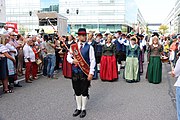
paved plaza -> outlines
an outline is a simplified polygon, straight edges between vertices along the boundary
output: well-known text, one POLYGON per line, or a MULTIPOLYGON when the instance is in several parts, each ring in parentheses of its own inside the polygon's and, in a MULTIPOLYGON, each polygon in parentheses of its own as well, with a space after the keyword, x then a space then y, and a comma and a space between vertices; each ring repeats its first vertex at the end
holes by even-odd
MULTIPOLYGON (((114 82, 103 82, 99 79, 97 80, 93 80, 91 85, 90 92, 90 98, 87 104, 87 116, 82 119, 89 120, 176 120, 176 110, 174 106, 174 98, 175 88, 173 85, 176 79, 172 78, 168 73, 170 70, 169 64, 163 64, 163 78, 162 83, 158 84, 150 84, 145 78, 145 72, 141 77, 141 81, 138 83, 126 83, 122 78, 123 69, 121 71, 120 76, 118 81, 114 82)), ((15 88, 14 93, 10 94, 1 94, 0 103, 0 120, 76 120, 81 119, 78 117, 73 117, 72 114, 76 108, 76 106, 70 79, 67 79, 62 76, 62 72, 61 71, 57 74, 60 78, 56 80, 52 80, 42 76, 40 76, 39 80, 34 81, 28 84, 23 81, 20 83, 24 86, 21 88, 15 88)), ((146 68, 146 64, 144 67, 146 68)))

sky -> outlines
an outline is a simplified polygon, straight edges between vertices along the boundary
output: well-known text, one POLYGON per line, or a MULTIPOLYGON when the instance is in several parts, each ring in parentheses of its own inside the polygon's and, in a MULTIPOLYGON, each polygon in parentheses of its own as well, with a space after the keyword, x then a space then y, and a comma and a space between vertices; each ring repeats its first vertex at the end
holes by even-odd
POLYGON ((176 1, 178 0, 135 0, 136 3, 140 10, 140 11, 144 18, 147 23, 163 23, 163 22, 170 12, 174 6, 176 1))

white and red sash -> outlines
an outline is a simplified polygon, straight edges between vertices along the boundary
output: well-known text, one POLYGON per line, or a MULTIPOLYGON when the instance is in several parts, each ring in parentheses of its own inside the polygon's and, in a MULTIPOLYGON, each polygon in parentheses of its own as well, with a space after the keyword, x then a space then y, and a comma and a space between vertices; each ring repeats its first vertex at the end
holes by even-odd
POLYGON ((84 59, 80 51, 80 49, 78 49, 78 44, 76 43, 77 44, 72 44, 71 47, 73 53, 73 57, 77 59, 79 62, 78 64, 82 71, 88 76, 90 71, 90 68, 88 64, 84 59))

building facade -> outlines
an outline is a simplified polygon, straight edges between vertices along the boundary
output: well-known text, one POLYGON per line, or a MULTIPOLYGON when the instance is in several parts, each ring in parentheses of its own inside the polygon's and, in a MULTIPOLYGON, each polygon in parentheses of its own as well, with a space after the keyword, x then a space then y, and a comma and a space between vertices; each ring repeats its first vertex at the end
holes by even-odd
POLYGON ((177 0, 175 4, 174 11, 174 29, 176 33, 180 33, 180 0, 177 0))
POLYGON ((175 33, 176 34, 180 33, 180 0, 177 0, 173 8, 164 21, 163 24, 168 26, 169 29, 168 29, 167 33, 170 34, 175 33))
POLYGON ((52 1, 46 0, 11 0, 6 0, 6 22, 12 22, 17 23, 18 27, 20 33, 24 32, 24 31, 28 33, 34 31, 36 30, 34 29, 39 29, 39 20, 37 16, 37 13, 44 12, 59 11, 59 0, 50 0, 52 1))
POLYGON ((68 18, 68 23, 71 30, 71 32, 76 31, 80 27, 84 27, 90 30, 104 32, 108 29, 109 31, 114 32, 118 30, 122 30, 124 32, 129 32, 132 28, 133 24, 137 24, 137 20, 138 8, 134 0, 60 0, 60 6, 59 13, 68 18))
POLYGON ((0 0, 0 27, 1 27, 5 24, 6 20, 6 11, 5 0, 0 0))
POLYGON ((59 0, 40 0, 41 13, 42 12, 51 12, 54 11, 52 12, 56 11, 58 14, 59 10, 59 0))
POLYGON ((36 14, 40 9, 40 1, 38 0, 29 0, 31 1, 25 0, 6 0, 6 21, 8 22, 12 22, 17 23, 18 27, 20 33, 25 31, 29 32, 33 30, 34 29, 38 28, 38 20, 36 14))
POLYGON ((13 22, 17 23, 19 31, 27 31, 29 32, 39 28, 39 20, 37 16, 37 13, 48 12, 56 12, 67 18, 68 18, 69 32, 76 32, 79 27, 84 27, 90 30, 105 32, 107 29, 113 33, 114 32, 118 30, 120 30, 124 32, 130 32, 134 25, 138 25, 142 26, 144 20, 138 9, 138 8, 134 0, 50 0, 52 1, 46 0, 32 0, 28 1, 16 0, 7 0, 6 3, 6 21, 9 22, 13 22))

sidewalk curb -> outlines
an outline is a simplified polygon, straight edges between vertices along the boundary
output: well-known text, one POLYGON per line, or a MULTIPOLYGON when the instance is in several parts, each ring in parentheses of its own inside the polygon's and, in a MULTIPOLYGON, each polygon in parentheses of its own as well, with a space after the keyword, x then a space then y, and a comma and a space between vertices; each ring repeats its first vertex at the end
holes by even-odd
MULTIPOLYGON (((19 82, 20 82, 26 79, 25 78, 25 77, 15 80, 19 82)), ((42 73, 36 75, 38 75, 38 76, 42 75, 42 73)), ((4 86, 2 85, 0 87, 1 88, 4 86)))

